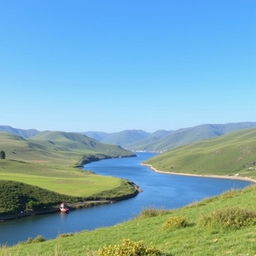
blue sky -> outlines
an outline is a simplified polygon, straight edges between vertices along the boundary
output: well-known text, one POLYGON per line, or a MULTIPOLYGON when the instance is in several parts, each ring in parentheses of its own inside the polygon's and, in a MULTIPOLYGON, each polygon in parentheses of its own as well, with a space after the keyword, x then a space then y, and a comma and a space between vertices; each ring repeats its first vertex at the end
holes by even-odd
POLYGON ((246 121, 255 121, 256 105, 256 2, 252 0, 171 0, 89 1, 83 0, 65 1, 35 0, 13 1, 0 1, 0 99, 1 105, 0 124, 7 124, 15 127, 73 131, 85 131, 89 130, 112 131, 127 129, 143 129, 149 131, 160 129, 175 129, 205 123, 220 123, 246 121))

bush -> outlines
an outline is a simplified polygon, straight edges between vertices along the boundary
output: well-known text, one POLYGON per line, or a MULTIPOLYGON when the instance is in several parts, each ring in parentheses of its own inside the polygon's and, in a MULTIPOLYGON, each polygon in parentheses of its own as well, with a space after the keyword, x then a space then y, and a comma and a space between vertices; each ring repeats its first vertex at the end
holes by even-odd
POLYGON ((33 243, 43 242, 47 240, 43 237, 44 236, 39 235, 37 236, 33 239, 33 243))
POLYGON ((163 228, 166 229, 170 229, 183 228, 189 225, 188 224, 188 223, 185 217, 181 216, 174 216, 172 217, 171 217, 163 224, 163 228))
POLYGON ((46 240, 43 236, 39 235, 37 236, 33 239, 30 237, 25 241, 24 241, 19 244, 26 244, 37 243, 46 241, 46 240))
POLYGON ((217 228, 232 229, 237 229, 248 226, 256 224, 256 211, 251 211, 246 209, 234 208, 223 208, 225 209, 218 210, 214 212, 209 216, 203 217, 200 222, 201 225, 205 227, 217 228))
POLYGON ((65 233, 58 235, 58 238, 62 238, 74 236, 74 233, 65 233))
POLYGON ((161 209, 147 208, 149 209, 144 209, 140 214, 138 217, 138 218, 142 218, 153 217, 166 214, 170 212, 171 211, 161 209))
POLYGON ((145 246, 143 242, 141 241, 137 242, 133 241, 126 239, 128 240, 124 240, 119 244, 106 246, 102 248, 98 251, 98 256, 162 256, 166 255, 164 254, 159 250, 154 247, 150 246, 150 247, 145 246))

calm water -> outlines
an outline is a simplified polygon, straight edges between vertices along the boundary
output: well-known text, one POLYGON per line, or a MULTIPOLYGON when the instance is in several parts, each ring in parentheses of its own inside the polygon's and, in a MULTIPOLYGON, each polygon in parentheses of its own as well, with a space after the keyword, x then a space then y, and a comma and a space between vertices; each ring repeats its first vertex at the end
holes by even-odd
POLYGON ((77 232, 83 230, 89 230, 104 226, 108 226, 125 221, 135 216, 143 209, 149 207, 167 208, 168 209, 177 208, 198 200, 218 194, 231 189, 239 189, 249 185, 249 182, 233 180, 192 177, 184 176, 160 174, 153 172, 148 168, 140 165, 140 163, 153 156, 153 153, 139 153, 137 157, 131 158, 108 159, 86 165, 86 169, 93 171, 96 173, 105 175, 116 176, 129 179, 139 185, 144 190, 137 197, 114 204, 95 207, 93 208, 74 211, 67 215, 54 214, 31 217, 0 223, 0 243, 11 245, 21 241, 25 240, 29 237, 34 237, 40 234, 49 239, 54 238, 60 233, 77 232))

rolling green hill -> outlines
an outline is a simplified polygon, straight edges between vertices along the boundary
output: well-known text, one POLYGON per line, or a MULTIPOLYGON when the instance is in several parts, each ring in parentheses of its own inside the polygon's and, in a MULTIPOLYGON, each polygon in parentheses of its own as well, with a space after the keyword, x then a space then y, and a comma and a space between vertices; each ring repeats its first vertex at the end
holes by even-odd
POLYGON ((215 124, 209 124, 201 125, 193 127, 180 129, 175 131, 171 131, 165 136, 158 138, 151 137, 143 141, 140 141, 129 145, 125 148, 132 150, 155 151, 160 152, 175 148, 183 145, 187 145, 195 142, 224 135, 228 133, 244 129, 255 128, 256 124, 255 122, 243 122, 241 123, 215 124))
POLYGON ((168 151, 153 158, 145 163, 150 164, 157 169, 164 171, 185 173, 200 174, 231 175, 256 177, 256 129, 250 129, 232 133, 221 137, 202 141, 194 144, 181 147, 168 151))
MULTIPOLYGON (((3 150, 6 154, 6 160, 0 160, 0 181, 10 182, 11 181, 24 183, 28 185, 35 186, 48 191, 60 194, 58 198, 68 196, 84 198, 93 197, 100 195, 101 198, 108 197, 115 197, 125 195, 133 194, 135 190, 133 186, 126 181, 116 178, 97 175, 75 168, 75 166, 89 159, 94 160, 112 157, 121 157, 134 155, 118 146, 103 144, 80 134, 56 132, 49 132, 41 134, 32 139, 25 139, 16 135, 0 132, 0 151, 3 150)), ((1 197, 6 197, 2 192, 1 197)))
POLYGON ((19 136, 8 133, 2 132, 0 132, 0 150, 4 150, 6 153, 8 159, 19 160, 27 161, 34 160, 48 160, 52 158, 58 158, 58 154, 52 150, 45 146, 23 138, 19 136))
POLYGON ((86 150, 100 153, 104 153, 110 156, 126 156, 132 153, 124 149, 117 145, 104 144, 97 141, 84 135, 77 133, 66 132, 56 131, 44 131, 29 139, 31 142, 35 142, 40 145, 46 146, 57 150, 76 151, 82 151, 86 150))

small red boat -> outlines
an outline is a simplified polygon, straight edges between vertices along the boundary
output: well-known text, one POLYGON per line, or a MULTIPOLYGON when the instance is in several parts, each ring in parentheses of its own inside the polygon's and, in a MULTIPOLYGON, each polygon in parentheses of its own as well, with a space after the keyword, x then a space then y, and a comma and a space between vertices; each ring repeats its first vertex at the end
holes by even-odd
POLYGON ((69 208, 64 204, 66 203, 61 203, 59 209, 60 212, 63 213, 68 213, 69 212, 69 208))

